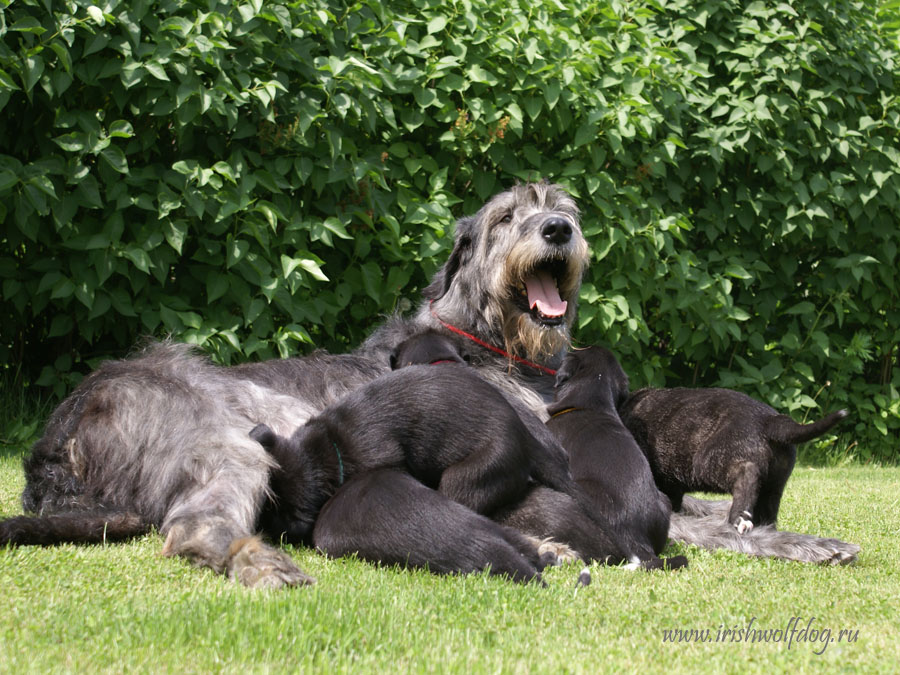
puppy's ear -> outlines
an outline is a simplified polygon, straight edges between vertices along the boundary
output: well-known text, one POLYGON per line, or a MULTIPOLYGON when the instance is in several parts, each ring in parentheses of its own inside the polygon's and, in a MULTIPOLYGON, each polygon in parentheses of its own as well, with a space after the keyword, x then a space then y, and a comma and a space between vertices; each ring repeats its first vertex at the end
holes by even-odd
POLYGON ((619 385, 615 402, 615 407, 618 409, 622 407, 629 396, 629 391, 630 385, 628 376, 623 371, 621 380, 617 384, 619 385))
POLYGON ((567 359, 556 372, 556 376, 554 386, 554 388, 559 388, 569 380, 572 376, 572 369, 567 359))
POLYGON ((257 424, 249 433, 250 437, 261 444, 265 449, 269 450, 276 444, 277 436, 271 428, 264 424, 257 424))
POLYGON ((434 301, 439 299, 447 293, 458 270, 470 257, 473 244, 472 238, 468 231, 471 227, 472 218, 458 220, 457 227, 457 235, 454 247, 446 263, 436 273, 432 281, 423 291, 423 296, 428 300, 434 301))

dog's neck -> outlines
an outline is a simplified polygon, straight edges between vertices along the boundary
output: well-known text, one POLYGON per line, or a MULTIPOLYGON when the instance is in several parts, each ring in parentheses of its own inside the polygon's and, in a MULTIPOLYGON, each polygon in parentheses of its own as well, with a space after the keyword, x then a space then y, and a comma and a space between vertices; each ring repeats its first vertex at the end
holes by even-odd
POLYGON ((437 313, 433 305, 434 300, 429 302, 429 310, 431 315, 441 326, 455 334, 465 338, 484 348, 502 356, 519 365, 524 366, 547 375, 556 375, 555 370, 516 355, 494 345, 488 343, 452 324, 441 319, 437 313))

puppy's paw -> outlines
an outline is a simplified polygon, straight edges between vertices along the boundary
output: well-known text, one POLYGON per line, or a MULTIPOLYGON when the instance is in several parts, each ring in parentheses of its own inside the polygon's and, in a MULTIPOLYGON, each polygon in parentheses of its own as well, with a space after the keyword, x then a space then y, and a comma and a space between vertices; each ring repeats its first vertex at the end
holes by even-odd
POLYGON ((642 568, 640 559, 636 556, 632 556, 629 558, 629 562, 624 565, 623 568, 630 571, 634 571, 642 568))
POLYGON ((232 541, 227 562, 227 576, 250 588, 278 589, 285 586, 312 585, 317 581, 300 570, 285 552, 266 545, 257 537, 246 537, 232 541))
POLYGON ((737 520, 734 524, 734 526, 738 533, 742 535, 746 533, 751 531, 754 527, 752 521, 739 516, 737 520))

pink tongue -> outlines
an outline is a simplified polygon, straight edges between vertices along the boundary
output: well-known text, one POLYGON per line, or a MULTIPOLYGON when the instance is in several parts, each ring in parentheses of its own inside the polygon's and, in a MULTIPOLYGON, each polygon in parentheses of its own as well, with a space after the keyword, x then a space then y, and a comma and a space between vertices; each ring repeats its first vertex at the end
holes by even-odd
POLYGON ((528 277, 525 281, 530 309, 536 306, 539 313, 547 317, 560 317, 566 312, 567 302, 561 299, 553 277, 548 272, 540 271, 533 276, 528 277))

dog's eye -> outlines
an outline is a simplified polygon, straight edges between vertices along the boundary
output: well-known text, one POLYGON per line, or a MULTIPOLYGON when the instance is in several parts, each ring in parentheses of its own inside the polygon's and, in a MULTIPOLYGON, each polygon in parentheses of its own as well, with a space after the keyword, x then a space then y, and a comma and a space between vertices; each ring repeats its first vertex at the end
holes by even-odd
POLYGON ((512 214, 511 212, 507 212, 498 220, 498 224, 506 224, 512 221, 512 214))

